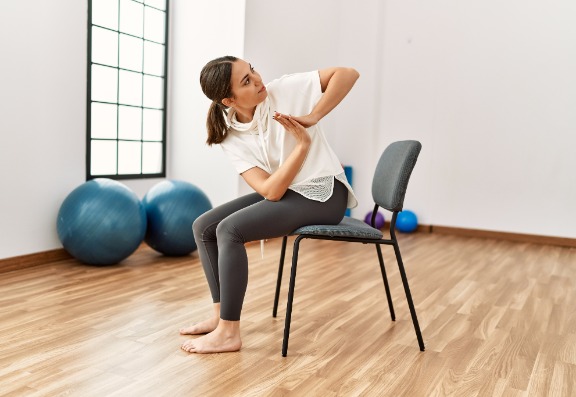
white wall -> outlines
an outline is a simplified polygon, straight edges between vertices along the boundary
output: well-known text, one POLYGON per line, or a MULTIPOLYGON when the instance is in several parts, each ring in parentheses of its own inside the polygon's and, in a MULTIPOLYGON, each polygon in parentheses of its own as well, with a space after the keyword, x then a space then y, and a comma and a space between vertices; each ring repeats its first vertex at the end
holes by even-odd
POLYGON ((349 0, 291 1, 249 0, 247 4, 246 57, 257 62, 265 77, 334 64, 355 66, 362 75, 351 94, 325 122, 333 145, 343 162, 353 164, 355 172, 354 187, 362 204, 353 216, 360 217, 370 209, 370 180, 376 157, 392 140, 417 139, 423 143, 423 150, 411 180, 404 208, 414 210, 424 224, 568 237, 576 237, 576 157, 573 153, 576 142, 576 25, 576 2, 559 0, 553 2, 505 0, 495 1, 442 1, 398 0, 353 2, 349 0))
POLYGON ((0 48, 2 52, 0 66, 0 137, 0 177, 1 183, 0 206, 0 258, 52 249, 59 246, 55 228, 57 211, 65 195, 85 179, 86 82, 86 62, 87 2, 58 0, 49 2, 37 0, 24 2, 6 1, 0 2, 0 48))
MULTIPOLYGON (((87 1, 69 0, 0 1, 0 112, 0 181, 0 259, 61 248, 56 231, 57 212, 63 200, 74 188, 85 182, 87 24, 87 1)), ((233 198, 236 193, 235 177, 216 155, 210 153, 198 142, 203 142, 205 102, 197 84, 200 63, 204 63, 215 53, 230 51, 241 53, 243 42, 244 2, 237 0, 222 0, 199 3, 186 0, 173 0, 171 4, 174 28, 171 68, 169 78, 168 176, 189 181, 204 189, 214 204, 233 198)), ((141 197, 160 179, 122 181, 141 197)))
POLYGON ((576 155, 576 22, 576 3, 570 0, 557 0, 552 2, 507 0, 443 1, 388 0, 384 22, 381 134, 376 146, 381 147, 392 140, 413 137, 422 140, 423 150, 412 181, 406 207, 413 208, 426 224, 576 238, 576 155))

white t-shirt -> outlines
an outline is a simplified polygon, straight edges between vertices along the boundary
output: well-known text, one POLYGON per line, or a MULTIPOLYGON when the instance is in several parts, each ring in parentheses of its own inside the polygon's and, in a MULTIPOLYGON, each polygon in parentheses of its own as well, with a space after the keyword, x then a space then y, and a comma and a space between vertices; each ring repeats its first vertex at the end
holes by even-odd
MULTIPOLYGON (((285 161, 296 145, 296 140, 290 133, 286 133, 284 127, 273 119, 274 112, 298 116, 310 114, 322 95, 318 70, 310 72, 286 75, 267 84, 268 98, 257 106, 252 123, 241 123, 236 120, 234 109, 230 108, 227 117, 230 128, 221 146, 239 174, 257 166, 271 175, 285 161)), ((323 202, 332 197, 334 178, 344 183, 348 189, 348 207, 353 208, 358 204, 352 189, 347 181, 341 164, 328 142, 320 125, 317 124, 307 129, 311 138, 311 143, 307 157, 289 189, 301 194, 310 199, 323 202)))

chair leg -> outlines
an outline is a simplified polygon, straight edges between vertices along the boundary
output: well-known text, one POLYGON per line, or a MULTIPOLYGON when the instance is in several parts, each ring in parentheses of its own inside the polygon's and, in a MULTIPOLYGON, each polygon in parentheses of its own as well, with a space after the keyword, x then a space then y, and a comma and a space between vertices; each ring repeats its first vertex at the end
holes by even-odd
POLYGON ((402 260, 399 247, 397 241, 393 245, 399 268, 410 311, 414 327, 418 341, 419 346, 421 351, 425 351, 425 348, 416 313, 410 290, 407 278, 402 260))
POLYGON ((296 273, 299 247, 299 243, 303 236, 301 235, 296 238, 294 245, 292 259, 292 264, 287 306, 286 313, 284 336, 282 350, 282 356, 286 357, 288 348, 288 344, 290 328, 291 318, 292 306, 294 295, 296 273))
POLYGON ((284 236, 282 242, 281 254, 280 257, 278 273, 275 295, 273 310, 273 317, 277 317, 277 310, 279 301, 279 297, 282 279, 283 271, 283 267, 285 258, 285 254, 287 241, 287 236, 284 236))
POLYGON ((395 321, 395 314, 392 300, 388 281, 387 277, 380 245, 379 244, 375 244, 378 256, 380 267, 385 288, 389 309, 392 321, 395 321))

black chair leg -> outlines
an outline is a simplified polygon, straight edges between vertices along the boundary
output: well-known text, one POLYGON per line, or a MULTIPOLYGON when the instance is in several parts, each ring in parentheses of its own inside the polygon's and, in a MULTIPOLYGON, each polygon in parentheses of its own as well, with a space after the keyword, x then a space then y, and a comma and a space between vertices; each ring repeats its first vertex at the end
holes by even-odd
POLYGON ((287 242, 287 236, 284 236, 282 242, 281 254, 280 257, 278 273, 275 295, 273 310, 273 317, 277 317, 277 310, 279 301, 279 297, 282 279, 283 271, 283 267, 285 258, 285 254, 287 242))
POLYGON ((425 348, 416 313, 410 290, 407 278, 402 260, 399 247, 397 241, 393 246, 397 260, 399 269, 401 276, 409 307, 414 327, 418 341, 419 346, 421 351, 425 351, 425 348))
POLYGON ((286 357, 288 348, 288 344, 290 328, 292 307, 293 300, 294 296, 295 282, 297 266, 299 246, 299 242, 304 237, 301 235, 296 238, 294 245, 292 259, 292 264, 290 281, 287 306, 285 323, 284 336, 282 350, 282 356, 286 357))
POLYGON ((392 300, 388 281, 387 277, 380 245, 379 244, 375 244, 378 256, 380 267, 385 288, 389 309, 392 321, 395 321, 395 314, 392 300))

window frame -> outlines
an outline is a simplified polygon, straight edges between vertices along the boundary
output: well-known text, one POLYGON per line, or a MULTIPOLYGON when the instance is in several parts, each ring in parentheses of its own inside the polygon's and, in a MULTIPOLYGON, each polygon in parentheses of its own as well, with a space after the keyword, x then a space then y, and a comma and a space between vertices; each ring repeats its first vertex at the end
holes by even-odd
MULTIPOLYGON (((92 100, 92 65, 100 65, 117 69, 118 74, 123 70, 134 72, 134 71, 120 67, 119 62, 117 66, 104 65, 92 62, 92 30, 94 26, 110 30, 99 25, 94 25, 92 21, 92 4, 94 0, 88 0, 87 65, 86 137, 86 181, 98 178, 107 178, 116 180, 166 178, 167 130, 168 92, 168 66, 169 44, 170 0, 166 0, 165 11, 146 4, 144 0, 129 0, 143 5, 144 9, 148 7, 165 12, 164 37, 164 44, 142 38, 143 43, 148 42, 164 45, 164 53, 163 96, 163 108, 154 108, 162 111, 162 141, 146 141, 142 135, 143 125, 141 127, 140 141, 136 140, 120 139, 117 127, 115 139, 95 139, 103 141, 107 140, 116 142, 116 174, 92 174, 91 168, 92 152, 92 103, 101 103, 117 105, 116 120, 118 128, 119 119, 119 109, 122 104, 117 96, 116 103, 92 100), (141 145, 140 174, 119 174, 119 153, 118 146, 120 142, 160 142, 162 146, 161 151, 161 172, 155 173, 143 173, 144 166, 141 145)), ((118 0, 119 13, 118 18, 118 32, 120 35, 120 10, 122 0, 118 0)), ((140 106, 125 105, 131 107, 135 107, 143 110, 148 108, 142 102, 140 106)), ((143 76, 158 76, 145 73, 144 69, 139 73, 143 76)), ((118 46, 118 63, 120 58, 120 46, 118 46)), ((144 98, 144 92, 141 92, 142 98, 144 98)), ((127 36, 136 37, 132 35, 127 36)))

